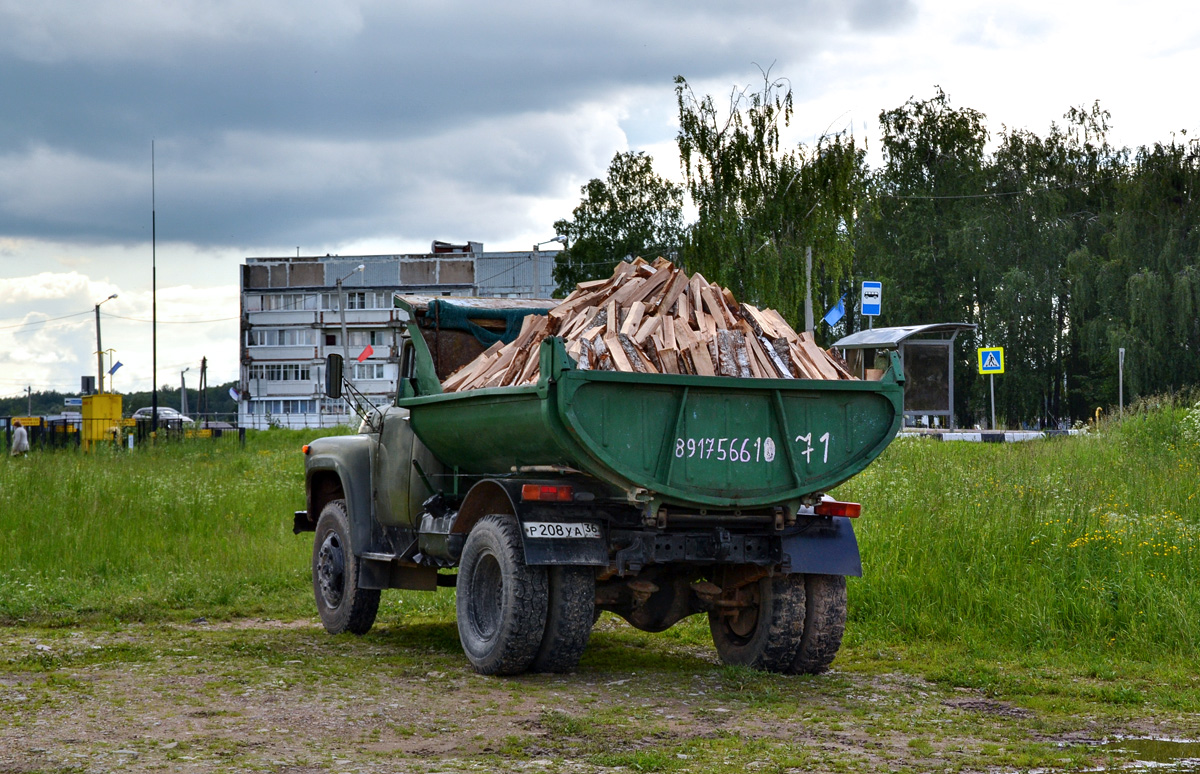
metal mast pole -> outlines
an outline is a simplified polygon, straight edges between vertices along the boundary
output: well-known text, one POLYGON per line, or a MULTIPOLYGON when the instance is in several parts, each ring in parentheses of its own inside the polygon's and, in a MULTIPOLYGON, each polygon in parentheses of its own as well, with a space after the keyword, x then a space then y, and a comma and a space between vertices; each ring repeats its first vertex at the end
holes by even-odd
POLYGON ((98 302, 95 306, 96 340, 97 352, 97 375, 98 393, 103 394, 104 390, 103 348, 101 342, 100 305, 98 302))
POLYGON ((152 140, 152 403, 151 432, 156 433, 158 426, 158 396, 157 379, 156 294, 156 211, 155 184, 154 143, 152 140))

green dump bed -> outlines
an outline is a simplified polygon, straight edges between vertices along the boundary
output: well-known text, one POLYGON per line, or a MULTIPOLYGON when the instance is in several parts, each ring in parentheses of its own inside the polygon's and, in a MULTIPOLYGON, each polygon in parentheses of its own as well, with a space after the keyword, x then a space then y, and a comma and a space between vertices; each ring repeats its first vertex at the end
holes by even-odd
MULTIPOLYGON (((540 380, 536 386, 492 388, 445 394, 421 394, 415 382, 399 404, 408 408, 415 433, 444 464, 470 474, 505 474, 525 466, 562 466, 578 469, 626 493, 629 498, 697 508, 744 509, 792 503, 809 494, 825 491, 855 475, 880 454, 900 428, 902 419, 902 378, 897 357, 882 381, 758 379, 638 374, 575 369, 558 338, 542 341, 540 380)), ((426 379, 427 393, 438 390, 426 379)))

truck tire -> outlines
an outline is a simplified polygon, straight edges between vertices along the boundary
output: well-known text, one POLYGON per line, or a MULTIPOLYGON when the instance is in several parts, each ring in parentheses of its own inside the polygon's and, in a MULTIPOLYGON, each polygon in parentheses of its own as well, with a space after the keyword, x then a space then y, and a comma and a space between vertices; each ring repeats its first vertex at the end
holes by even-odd
POLYGON ((316 526, 312 562, 313 585, 317 608, 324 627, 330 634, 338 634, 348 631, 358 635, 365 634, 373 625, 379 607, 380 591, 376 589, 363 589, 358 586, 359 565, 351 547, 349 522, 344 499, 335 499, 326 504, 322 510, 316 526))
POLYGON ((764 577, 750 587, 754 599, 749 607, 741 608, 737 615, 732 617, 716 610, 709 613, 709 623, 715 647, 723 662, 773 672, 788 672, 793 665, 803 634, 806 592, 804 576, 796 574, 764 577))
POLYGON ((467 658, 478 673, 493 675, 519 674, 529 669, 538 653, 546 624, 548 599, 547 574, 544 567, 532 567, 525 564, 518 524, 512 516, 490 515, 482 518, 468 535, 461 557, 457 578, 456 612, 460 641, 467 658))
POLYGON ((826 671, 838 652, 843 637, 847 608, 846 581, 844 576, 809 574, 804 576, 806 583, 806 610, 803 637, 789 672, 799 674, 816 674, 826 671))
POLYGON ((531 668, 535 672, 568 672, 576 667, 586 647, 595 619, 595 572, 591 567, 554 566, 547 568, 549 592, 546 626, 539 649, 531 668))

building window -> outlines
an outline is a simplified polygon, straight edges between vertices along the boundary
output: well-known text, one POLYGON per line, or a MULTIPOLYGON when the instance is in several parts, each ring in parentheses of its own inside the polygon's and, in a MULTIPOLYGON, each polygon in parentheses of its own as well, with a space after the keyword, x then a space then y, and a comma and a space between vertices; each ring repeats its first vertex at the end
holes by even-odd
POLYGON ((382 330, 357 330, 348 332, 349 344, 353 347, 364 347, 368 345, 377 346, 381 346, 385 344, 385 337, 386 331, 382 330))
POLYGON ((325 333, 325 346, 337 346, 337 334, 331 333, 325 333))
POLYGON ((354 380, 380 380, 386 378, 385 372, 386 364, 382 363, 356 363, 354 367, 354 380))
POLYGON ((248 331, 248 346, 314 346, 316 339, 316 332, 311 329, 294 328, 290 329, 267 329, 257 328, 248 331))
POLYGON ((337 399, 323 398, 321 401, 321 413, 326 414, 337 414, 344 415, 349 413, 345 399, 337 399))
POLYGON ((270 363, 266 364, 251 365, 249 369, 249 378, 270 381, 311 381, 311 370, 309 364, 281 363, 270 363))
MULTIPOLYGON (((388 291, 344 291, 346 295, 347 309, 351 310, 372 309, 392 309, 392 293, 388 291)), ((331 293, 322 293, 320 297, 321 308, 328 310, 335 311, 340 309, 339 297, 336 291, 331 293)))
POLYGON ((313 310, 317 308, 318 299, 316 294, 281 293, 259 295, 258 309, 252 308, 250 300, 251 296, 247 296, 247 311, 284 311, 313 310))
POLYGON ((251 413, 258 415, 303 414, 316 413, 317 407, 317 401, 309 399, 271 399, 267 400, 254 400, 250 402, 251 413))

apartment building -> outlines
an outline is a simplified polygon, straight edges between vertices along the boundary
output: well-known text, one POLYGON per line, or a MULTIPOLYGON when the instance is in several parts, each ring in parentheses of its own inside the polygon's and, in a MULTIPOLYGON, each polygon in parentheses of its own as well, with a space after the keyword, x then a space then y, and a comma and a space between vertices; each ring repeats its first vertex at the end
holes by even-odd
POLYGON ((335 352, 346 357, 346 377, 375 405, 391 402, 395 398, 401 325, 392 301, 396 292, 424 295, 549 298, 553 292, 554 251, 484 252, 481 243, 472 242, 462 245, 434 242, 429 253, 404 255, 248 257, 241 269, 241 315, 239 424, 244 427, 317 427, 357 421, 345 399, 330 400, 323 396, 325 354, 335 352))

